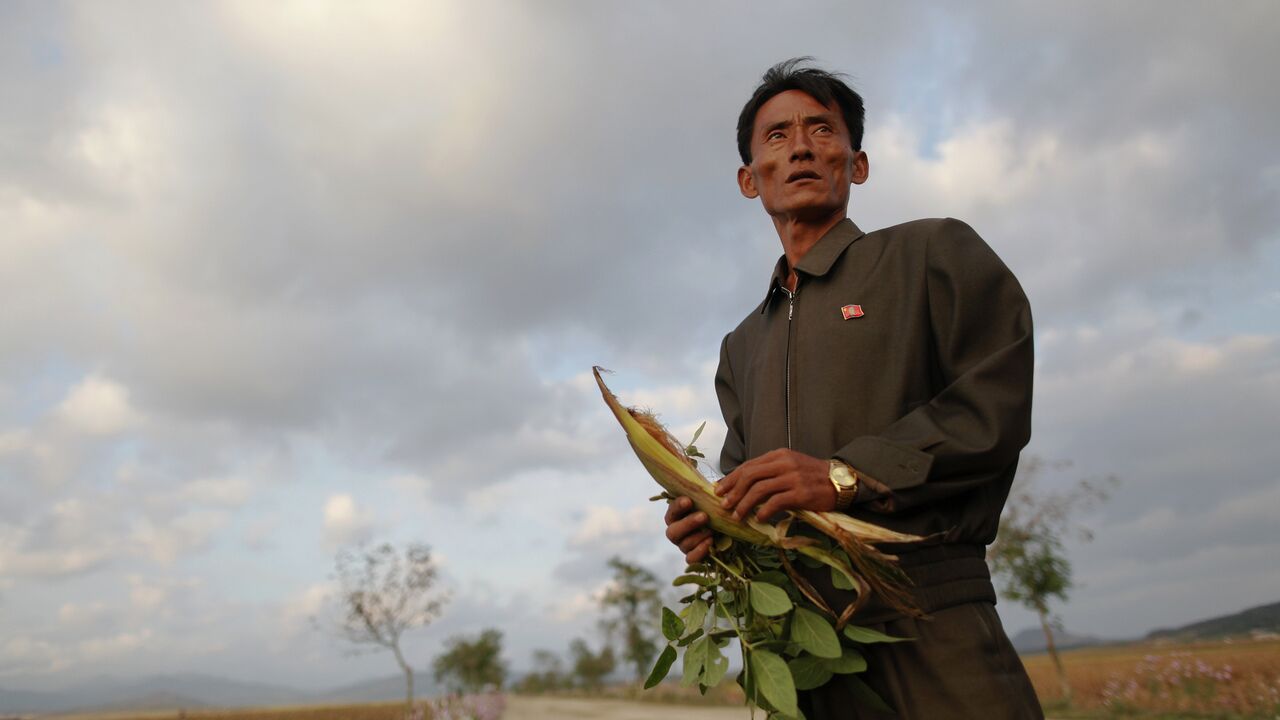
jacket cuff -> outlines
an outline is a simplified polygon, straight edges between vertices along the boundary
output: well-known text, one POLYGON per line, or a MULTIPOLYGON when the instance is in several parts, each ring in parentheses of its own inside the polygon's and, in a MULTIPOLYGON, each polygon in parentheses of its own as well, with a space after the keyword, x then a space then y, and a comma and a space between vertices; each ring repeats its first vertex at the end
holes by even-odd
POLYGON ((898 444, 876 436, 861 436, 836 452, 835 457, 849 465, 861 474, 892 491, 899 491, 915 487, 924 483, 928 477, 934 457, 928 453, 898 444))

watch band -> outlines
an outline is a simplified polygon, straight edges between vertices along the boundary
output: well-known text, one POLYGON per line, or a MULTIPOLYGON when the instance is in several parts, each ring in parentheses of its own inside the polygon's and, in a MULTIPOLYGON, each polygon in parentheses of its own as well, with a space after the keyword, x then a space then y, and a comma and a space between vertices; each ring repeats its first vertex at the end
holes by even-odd
POLYGON ((829 477, 837 493, 835 510, 845 510, 852 505, 857 495, 859 480, 857 473, 851 467, 836 459, 831 459, 829 467, 829 477))

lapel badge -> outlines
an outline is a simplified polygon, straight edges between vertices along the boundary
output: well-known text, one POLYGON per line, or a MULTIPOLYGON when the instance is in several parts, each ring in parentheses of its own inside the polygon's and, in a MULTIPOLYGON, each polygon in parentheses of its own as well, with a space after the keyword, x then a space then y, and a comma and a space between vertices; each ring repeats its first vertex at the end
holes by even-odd
POLYGON ((848 320, 852 318, 858 318, 863 316, 864 312, 861 305, 855 304, 849 304, 840 308, 843 319, 848 320))

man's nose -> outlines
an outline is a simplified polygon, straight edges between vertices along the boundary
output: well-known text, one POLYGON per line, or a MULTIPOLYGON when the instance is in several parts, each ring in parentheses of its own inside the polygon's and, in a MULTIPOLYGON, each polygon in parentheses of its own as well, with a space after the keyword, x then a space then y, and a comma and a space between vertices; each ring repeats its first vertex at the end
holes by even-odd
POLYGON ((795 161, 809 159, 810 161, 814 157, 812 145, 808 133, 801 131, 793 134, 791 145, 791 161, 795 161))

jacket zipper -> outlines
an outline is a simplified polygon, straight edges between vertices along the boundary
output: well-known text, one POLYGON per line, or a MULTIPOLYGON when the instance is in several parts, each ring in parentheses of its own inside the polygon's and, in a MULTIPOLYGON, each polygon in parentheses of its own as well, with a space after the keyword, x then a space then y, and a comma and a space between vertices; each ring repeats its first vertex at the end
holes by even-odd
POLYGON ((798 281, 794 292, 782 287, 788 298, 788 329, 785 361, 784 366, 785 371, 784 388, 784 421, 786 433, 787 448, 792 449, 792 429, 790 419, 791 394, 790 389, 791 369, 791 350, 792 324, 796 300, 798 296, 799 286, 798 281))

